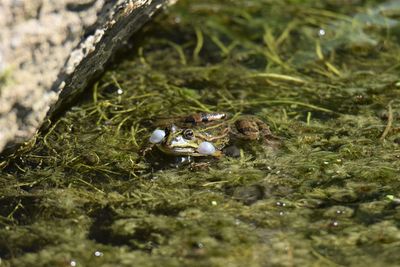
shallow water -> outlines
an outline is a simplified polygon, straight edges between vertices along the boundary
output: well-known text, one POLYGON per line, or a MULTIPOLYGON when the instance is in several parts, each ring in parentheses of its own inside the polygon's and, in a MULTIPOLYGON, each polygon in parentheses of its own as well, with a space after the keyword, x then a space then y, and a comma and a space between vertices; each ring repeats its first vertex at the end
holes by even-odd
POLYGON ((396 266, 400 260, 400 181, 399 177, 400 139, 399 129, 400 107, 400 56, 399 35, 400 1, 355 1, 330 0, 318 5, 315 1, 227 0, 182 1, 167 9, 133 38, 129 47, 90 90, 90 94, 53 123, 51 128, 37 136, 35 144, 22 148, 19 153, 1 162, 0 191, 0 266, 151 266, 362 266, 396 266), (154 129, 152 118, 186 115, 206 111, 254 114, 269 124, 273 133, 283 139, 283 146, 275 151, 268 149, 260 142, 245 142, 240 158, 209 159, 209 168, 194 170, 154 150, 151 157, 143 158, 139 151, 148 146, 148 137, 154 129), (162 159, 168 163, 160 167, 154 165, 162 159))

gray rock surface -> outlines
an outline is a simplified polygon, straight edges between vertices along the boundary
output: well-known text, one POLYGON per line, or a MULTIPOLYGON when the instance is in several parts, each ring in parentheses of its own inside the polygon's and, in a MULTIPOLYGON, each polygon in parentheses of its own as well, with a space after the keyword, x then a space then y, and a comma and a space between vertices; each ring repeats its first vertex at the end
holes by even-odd
POLYGON ((15 147, 19 144, 29 141, 35 134, 43 123, 47 116, 84 90, 91 78, 102 72, 105 65, 115 51, 159 9, 164 5, 173 2, 166 0, 33 0, 28 1, 20 0, 0 0, 0 153, 6 148, 15 147))

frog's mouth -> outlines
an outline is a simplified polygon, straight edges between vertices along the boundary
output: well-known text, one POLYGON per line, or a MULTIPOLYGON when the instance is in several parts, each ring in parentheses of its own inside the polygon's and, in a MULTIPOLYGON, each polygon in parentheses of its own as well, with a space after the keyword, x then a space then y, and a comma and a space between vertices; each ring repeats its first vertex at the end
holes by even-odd
POLYGON ((160 151, 161 149, 164 153, 176 155, 192 155, 197 152, 196 151, 196 147, 197 147, 195 143, 191 143, 191 140, 186 139, 181 136, 177 136, 172 140, 171 141, 169 145, 161 144, 159 145, 160 151))
POLYGON ((156 146, 163 152, 170 155, 174 155, 189 156, 193 156, 202 155, 198 153, 195 148, 191 147, 167 147, 160 145, 156 146))
POLYGON ((191 154, 196 152, 197 151, 193 148, 189 147, 175 147, 170 149, 162 148, 167 152, 168 152, 172 154, 183 154, 181 155, 187 154, 191 154))

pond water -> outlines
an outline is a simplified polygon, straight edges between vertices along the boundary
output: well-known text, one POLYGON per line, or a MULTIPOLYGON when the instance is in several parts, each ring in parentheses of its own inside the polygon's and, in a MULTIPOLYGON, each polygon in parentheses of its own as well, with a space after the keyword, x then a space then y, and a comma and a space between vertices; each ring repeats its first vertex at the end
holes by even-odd
POLYGON ((35 144, 21 148, 17 154, 1 162, 0 191, 0 266, 365 266, 397 266, 400 261, 400 124, 400 1, 334 0, 321 1, 271 0, 182 0, 161 13, 133 38, 120 57, 88 91, 80 103, 55 120, 49 129, 37 135, 35 144), (143 157, 141 151, 148 146, 148 138, 154 129, 153 118, 184 116, 199 112, 226 112, 230 114, 253 114, 268 124, 273 134, 281 138, 282 144, 278 149, 270 150, 260 141, 242 142, 240 156, 201 160, 209 165, 199 169, 175 162, 176 157, 169 157, 161 167, 154 163, 167 157, 155 149, 150 157, 143 157))

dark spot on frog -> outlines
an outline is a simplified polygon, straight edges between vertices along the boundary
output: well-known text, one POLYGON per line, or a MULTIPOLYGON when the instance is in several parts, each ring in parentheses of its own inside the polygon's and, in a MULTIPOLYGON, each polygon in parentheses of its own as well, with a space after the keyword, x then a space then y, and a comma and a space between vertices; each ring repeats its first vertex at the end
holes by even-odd
POLYGON ((189 116, 185 117, 183 121, 186 123, 190 123, 194 124, 201 123, 206 123, 208 122, 222 120, 226 118, 226 114, 224 113, 196 113, 198 114, 193 114, 189 116))
POLYGON ((249 134, 258 133, 258 128, 256 124, 254 123, 249 122, 240 120, 235 123, 237 128, 238 128, 238 131, 243 134, 249 134))

